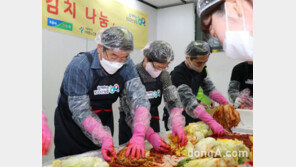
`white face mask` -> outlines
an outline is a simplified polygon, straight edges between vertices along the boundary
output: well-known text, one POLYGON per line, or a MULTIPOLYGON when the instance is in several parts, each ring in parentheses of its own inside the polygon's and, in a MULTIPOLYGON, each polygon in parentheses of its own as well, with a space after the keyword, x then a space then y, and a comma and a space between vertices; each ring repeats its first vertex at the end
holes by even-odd
POLYGON ((200 73, 200 71, 201 73, 203 69, 205 65, 204 63, 204 65, 200 67, 196 67, 192 62, 191 60, 187 62, 189 63, 188 64, 189 68, 195 71, 200 73))
POLYGON ((228 25, 228 17, 226 3, 225 1, 225 8, 226 26, 225 39, 223 43, 223 49, 225 52, 226 56, 227 56, 233 59, 245 61, 253 61, 253 38, 250 34, 246 27, 245 23, 244 12, 242 11, 244 30, 238 31, 230 31, 228 25))
POLYGON ((151 62, 147 62, 146 65, 145 70, 150 74, 152 78, 156 78, 161 74, 162 70, 158 70, 154 68, 151 62))
POLYGON ((111 62, 107 60, 102 57, 102 60, 100 62, 102 66, 107 73, 112 75, 113 74, 117 72, 124 64, 125 63, 117 62, 111 62))

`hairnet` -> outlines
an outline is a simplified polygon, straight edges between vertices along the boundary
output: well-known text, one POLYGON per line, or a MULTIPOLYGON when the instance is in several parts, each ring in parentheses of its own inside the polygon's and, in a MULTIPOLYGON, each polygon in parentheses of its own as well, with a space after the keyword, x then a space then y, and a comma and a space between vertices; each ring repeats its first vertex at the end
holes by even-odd
POLYGON ((197 8, 198 16, 200 17, 214 8, 216 7, 214 6, 216 6, 225 1, 226 0, 198 0, 197 3, 197 8))
POLYGON ((143 49, 143 53, 145 57, 147 57, 149 61, 157 62, 161 63, 165 63, 168 62, 173 61, 174 57, 174 54, 172 48, 170 44, 164 41, 158 40, 150 43, 143 49))
POLYGON ((211 49, 208 43, 207 42, 198 40, 199 41, 192 41, 187 47, 185 53, 187 55, 191 58, 195 58, 199 56, 209 55, 211 53, 211 49))
POLYGON ((102 30, 97 33, 95 40, 97 43, 102 45, 108 49, 117 49, 127 51, 133 51, 134 47, 133 41, 133 37, 130 31, 123 27, 117 26, 113 26, 102 30))

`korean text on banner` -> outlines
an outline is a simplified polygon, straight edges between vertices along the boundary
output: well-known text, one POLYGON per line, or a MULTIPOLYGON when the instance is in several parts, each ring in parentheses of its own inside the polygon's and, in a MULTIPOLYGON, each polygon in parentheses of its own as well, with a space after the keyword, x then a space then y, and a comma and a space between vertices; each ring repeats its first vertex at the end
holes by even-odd
POLYGON ((116 25, 125 27, 133 34, 134 40, 134 44, 136 48, 141 49, 147 44, 148 40, 148 14, 144 12, 137 9, 131 8, 124 5, 115 0, 42 0, 42 27, 47 29, 60 32, 87 38, 91 39, 95 39, 96 33, 100 30, 104 28, 116 25))

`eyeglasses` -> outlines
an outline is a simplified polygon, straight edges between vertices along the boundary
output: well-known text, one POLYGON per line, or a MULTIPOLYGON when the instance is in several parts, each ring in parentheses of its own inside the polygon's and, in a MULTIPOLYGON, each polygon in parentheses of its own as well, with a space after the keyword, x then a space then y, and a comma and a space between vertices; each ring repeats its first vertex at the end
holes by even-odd
POLYGON ((168 70, 169 66, 168 64, 166 67, 162 67, 158 65, 154 64, 154 62, 152 62, 152 65, 154 69, 159 70, 163 70, 161 71, 166 70, 168 70))
POLYGON ((130 55, 122 57, 119 58, 119 56, 114 54, 113 52, 110 56, 107 52, 107 50, 105 50, 107 58, 110 60, 108 61, 116 62, 120 62, 125 63, 127 59, 129 56, 130 55))

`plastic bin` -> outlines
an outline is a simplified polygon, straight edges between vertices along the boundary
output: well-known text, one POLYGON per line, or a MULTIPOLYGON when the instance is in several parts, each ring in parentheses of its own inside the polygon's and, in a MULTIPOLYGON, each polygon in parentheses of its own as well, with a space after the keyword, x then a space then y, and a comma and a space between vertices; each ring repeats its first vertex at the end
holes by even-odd
POLYGON ((239 126, 234 127, 231 129, 233 132, 245 134, 245 133, 248 134, 253 134, 253 110, 239 109, 236 110, 240 113, 241 122, 237 125, 239 126))

